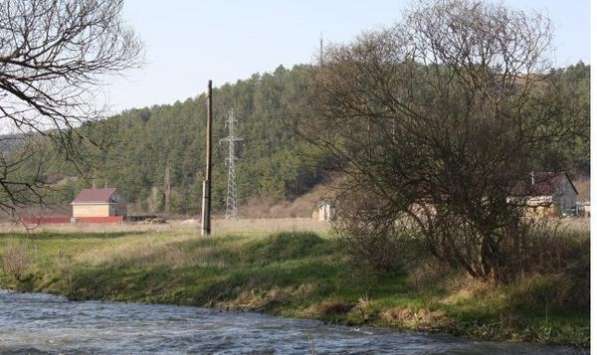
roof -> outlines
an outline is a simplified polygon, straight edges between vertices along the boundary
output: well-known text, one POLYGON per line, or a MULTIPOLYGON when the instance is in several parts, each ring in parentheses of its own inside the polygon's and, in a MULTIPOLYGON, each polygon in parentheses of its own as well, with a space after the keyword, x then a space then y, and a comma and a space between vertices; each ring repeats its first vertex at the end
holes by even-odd
POLYGON ((87 189, 83 189, 75 198, 72 202, 73 204, 80 203, 110 203, 112 196, 116 190, 116 188, 91 188, 87 189))
POLYGON ((335 201, 331 199, 327 198, 321 198, 317 203, 318 208, 321 208, 322 206, 329 205, 333 207, 335 205, 335 201))
POLYGON ((514 189, 514 195, 523 196, 543 196, 552 195, 556 193, 564 180, 567 180, 578 195, 578 192, 568 174, 564 172, 532 172, 527 180, 516 185, 514 189))

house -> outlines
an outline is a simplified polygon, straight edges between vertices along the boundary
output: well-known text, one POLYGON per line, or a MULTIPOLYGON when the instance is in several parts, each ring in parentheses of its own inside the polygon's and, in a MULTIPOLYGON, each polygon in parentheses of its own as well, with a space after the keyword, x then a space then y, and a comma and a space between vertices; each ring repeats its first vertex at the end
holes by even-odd
POLYGON ((567 173, 561 172, 531 172, 527 180, 516 185, 513 196, 509 198, 509 202, 520 204, 526 209, 526 216, 543 217, 553 217, 577 215, 577 202, 578 192, 571 179, 567 173))
POLYGON ((319 221, 324 221, 329 222, 335 218, 335 207, 333 202, 329 200, 321 200, 318 204, 316 209, 313 214, 313 218, 319 221))
POLYGON ((75 198, 72 202, 72 220, 75 222, 79 221, 86 222, 122 222, 126 216, 127 212, 125 200, 121 197, 116 188, 91 188, 87 189, 83 189, 75 198))

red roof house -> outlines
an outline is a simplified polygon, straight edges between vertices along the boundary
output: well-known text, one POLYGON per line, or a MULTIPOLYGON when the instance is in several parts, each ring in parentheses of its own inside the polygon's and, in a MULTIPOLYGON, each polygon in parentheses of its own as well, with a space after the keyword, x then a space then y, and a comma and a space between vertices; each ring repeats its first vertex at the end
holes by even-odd
POLYGON ((72 216, 75 221, 108 221, 117 220, 122 221, 127 212, 125 201, 118 192, 116 188, 91 188, 83 189, 75 198, 71 203, 72 209, 72 216), (113 217, 120 217, 118 218, 111 218, 113 217))
POLYGON ((575 213, 577 200, 578 192, 569 175, 564 172, 531 172, 528 178, 516 185, 514 189, 511 201, 521 202, 528 207, 548 211, 552 215, 570 215, 575 213))

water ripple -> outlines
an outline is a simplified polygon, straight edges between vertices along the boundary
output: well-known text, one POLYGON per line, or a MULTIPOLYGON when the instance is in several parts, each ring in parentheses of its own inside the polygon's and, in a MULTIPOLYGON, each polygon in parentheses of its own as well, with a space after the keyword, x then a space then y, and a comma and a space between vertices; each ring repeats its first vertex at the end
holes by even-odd
POLYGON ((147 305, 90 301, 86 302, 70 302, 63 297, 44 294, 30 294, 14 293, 0 290, 0 352, 4 354, 169 354, 192 353, 225 354, 463 354, 573 354, 578 352, 572 349, 561 347, 549 347, 527 344, 515 344, 471 341, 448 336, 430 335, 370 328, 357 328, 329 325, 317 321, 288 319, 252 313, 221 312, 202 308, 161 305, 147 305))

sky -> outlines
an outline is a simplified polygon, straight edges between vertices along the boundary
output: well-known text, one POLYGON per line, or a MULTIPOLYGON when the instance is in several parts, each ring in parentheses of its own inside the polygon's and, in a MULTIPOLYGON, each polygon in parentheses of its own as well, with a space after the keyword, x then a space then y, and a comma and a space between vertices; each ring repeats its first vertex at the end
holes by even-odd
MULTIPOLYGON (((254 73, 270 72, 280 65, 287 67, 297 64, 314 62, 319 49, 320 37, 326 42, 347 43, 363 31, 374 30, 399 20, 401 12, 412 3, 408 0, 284 0, 255 0, 251 1, 231 0, 125 0, 123 19, 137 34, 144 44, 144 63, 141 68, 128 71, 117 77, 110 77, 103 88, 102 98, 108 106, 111 114, 125 109, 172 103, 196 96, 205 90, 208 80, 212 79, 215 87, 249 77, 254 73)), ((556 66, 565 66, 579 61, 590 62, 590 0, 502 0, 504 5, 517 9, 539 11, 548 14, 554 26, 553 50, 548 55, 556 66)))

